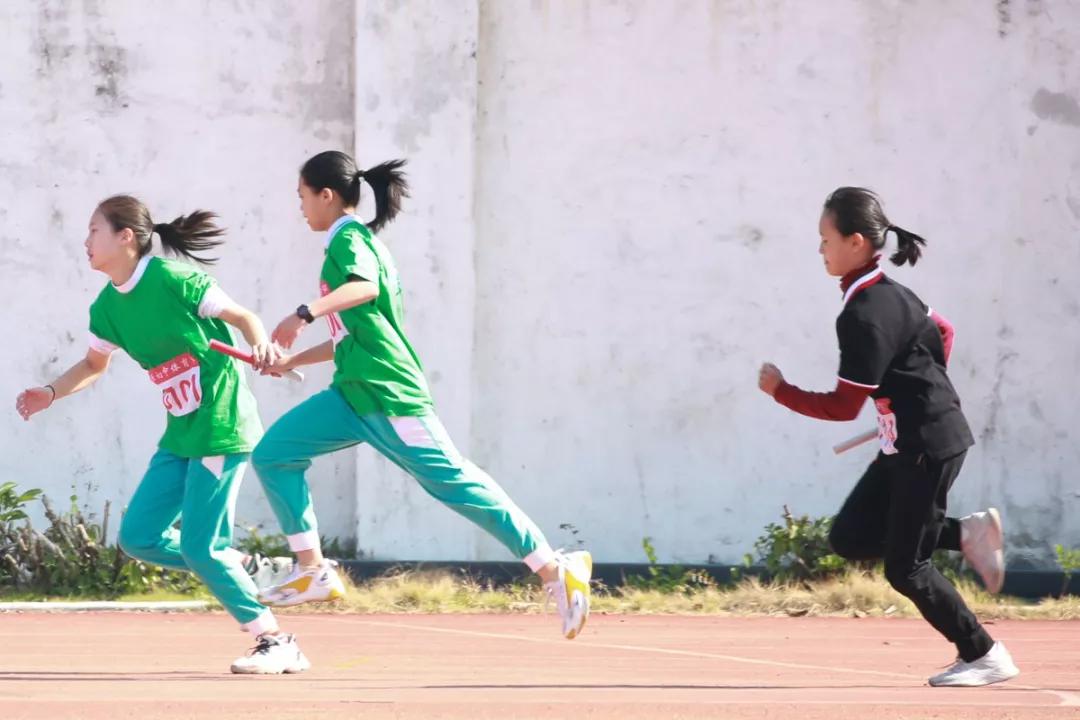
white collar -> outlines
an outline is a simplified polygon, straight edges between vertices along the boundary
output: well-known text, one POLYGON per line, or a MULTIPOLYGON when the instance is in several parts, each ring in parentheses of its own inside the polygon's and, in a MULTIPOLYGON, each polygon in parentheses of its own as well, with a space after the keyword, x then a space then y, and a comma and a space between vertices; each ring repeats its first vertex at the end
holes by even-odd
POLYGON ((118 292, 125 294, 129 293, 137 284, 143 275, 151 259, 151 255, 145 255, 138 262, 130 278, 121 285, 113 284, 114 289, 118 292))
POLYGON ((325 247, 328 248, 333 238, 342 227, 350 222, 362 223, 359 217, 353 214, 346 214, 339 218, 329 229, 325 238, 325 247))
POLYGON ((852 283, 844 294, 843 299, 843 304, 846 305, 853 296, 868 285, 876 281, 884 272, 878 267, 875 268, 852 283))

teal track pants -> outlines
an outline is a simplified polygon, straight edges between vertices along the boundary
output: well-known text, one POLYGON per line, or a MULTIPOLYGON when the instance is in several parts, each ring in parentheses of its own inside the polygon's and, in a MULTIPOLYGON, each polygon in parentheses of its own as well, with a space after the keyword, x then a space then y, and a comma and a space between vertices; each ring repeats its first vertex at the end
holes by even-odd
POLYGON ((175 570, 191 571, 200 578, 231 615, 242 624, 261 623, 271 629, 272 617, 267 608, 258 602, 256 585, 240 564, 240 554, 232 548, 236 500, 243 474, 248 462, 247 453, 205 458, 184 458, 159 449, 129 503, 120 528, 119 541, 123 550, 129 555, 143 561, 175 570), (181 530, 174 528, 176 521, 181 520, 181 530))
POLYGON ((406 472, 413 476, 430 495, 487 531, 535 571, 555 556, 540 530, 491 477, 459 455, 435 414, 419 417, 389 417, 378 414, 358 416, 337 390, 330 388, 315 395, 285 414, 268 430, 252 455, 252 463, 293 551, 318 547, 317 523, 305 474, 313 458, 366 442, 406 472))

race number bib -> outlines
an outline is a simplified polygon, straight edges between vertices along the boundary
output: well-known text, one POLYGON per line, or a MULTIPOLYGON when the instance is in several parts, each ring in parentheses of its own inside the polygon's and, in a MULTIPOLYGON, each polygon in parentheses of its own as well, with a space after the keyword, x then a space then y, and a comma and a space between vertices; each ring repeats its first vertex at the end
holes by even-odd
MULTIPOLYGON (((331 339, 335 348, 344 337, 348 336, 348 332, 344 326, 339 313, 332 313, 325 316, 329 326, 331 339)), ((325 281, 320 281, 320 289, 322 297, 330 293, 330 289, 325 281)))
POLYGON ((897 431, 897 421, 891 407, 891 401, 888 397, 875 400, 878 416, 878 436, 882 453, 886 455, 892 455, 898 452, 895 445, 898 436, 897 431))
POLYGON ((184 416, 197 410, 201 404, 200 367, 197 360, 188 352, 149 370, 149 374, 152 381, 161 388, 164 407, 173 416, 184 416))

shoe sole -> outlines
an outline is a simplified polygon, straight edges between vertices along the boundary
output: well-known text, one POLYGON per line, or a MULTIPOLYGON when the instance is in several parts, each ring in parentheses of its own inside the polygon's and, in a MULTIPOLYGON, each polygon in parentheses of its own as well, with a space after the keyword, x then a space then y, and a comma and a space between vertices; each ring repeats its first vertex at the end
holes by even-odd
POLYGON ((327 604, 341 601, 347 596, 342 592, 334 592, 324 598, 306 598, 301 600, 289 602, 290 601, 276 601, 268 599, 259 598, 259 602, 270 607, 292 607, 307 604, 327 604))
POLYGON ((982 687, 1007 681, 1016 678, 1021 672, 1017 669, 1015 672, 1001 677, 997 677, 978 683, 945 683, 935 684, 932 680, 927 683, 932 687, 982 687))
POLYGON ((300 664, 287 668, 282 672, 285 674, 298 674, 310 669, 311 663, 304 657, 302 662, 300 664))
POLYGON ((310 661, 305 656, 301 655, 300 661, 296 664, 277 670, 268 670, 255 667, 237 669, 237 666, 231 666, 230 670, 234 674, 263 675, 298 674, 310 669, 311 665, 310 661))
POLYGON ((992 594, 998 594, 1003 586, 1004 578, 1004 562, 1003 558, 1004 536, 1003 527, 999 511, 996 508, 990 507, 987 512, 991 519, 994 536, 995 555, 1000 554, 1002 555, 1000 566, 1000 575, 992 585, 988 584, 986 589, 992 594))
POLYGON ((297 666, 275 671, 267 670, 243 670, 231 669, 232 674, 247 675, 274 675, 297 674, 302 673, 310 667, 297 666))
POLYGON ((978 567, 978 563, 973 562, 969 559, 966 548, 963 549, 965 558, 969 566, 976 571, 983 583, 985 590, 991 594, 998 594, 1003 587, 1005 573, 1003 553, 1004 539, 1003 527, 999 511, 991 506, 986 512, 991 524, 987 530, 987 537, 983 540, 991 546, 995 564, 992 570, 994 577, 988 577, 988 574, 978 567))
MULTIPOLYGON (((580 635, 586 624, 589 616, 591 599, 589 591, 583 592, 575 589, 574 600, 579 601, 582 608, 582 617, 576 628, 572 628, 569 632, 565 633, 565 637, 571 640, 580 635)), ((585 568, 584 579, 584 584, 586 588, 590 588, 592 568, 592 558, 591 553, 584 551, 581 561, 585 568)))
POLYGON ((246 669, 241 669, 231 668, 232 674, 251 675, 268 675, 297 674, 305 671, 310 668, 310 663, 303 665, 292 666, 278 670, 269 670, 256 668, 246 669))
POLYGON ((590 609, 590 598, 579 591, 575 591, 575 601, 580 602, 580 606, 583 608, 581 619, 576 628, 570 630, 564 637, 571 640, 576 638, 583 630, 588 620, 590 609))
POLYGON ((991 518, 996 541, 997 549, 1003 549, 1004 543, 1004 536, 1003 527, 999 511, 995 508, 991 507, 986 511, 991 518))
POLYGON ((258 601, 264 605, 272 607, 288 607, 310 603, 330 603, 342 600, 347 596, 343 585, 339 588, 332 588, 326 597, 314 598, 306 598, 299 600, 293 600, 292 597, 279 600, 273 599, 260 593, 257 597, 258 601))

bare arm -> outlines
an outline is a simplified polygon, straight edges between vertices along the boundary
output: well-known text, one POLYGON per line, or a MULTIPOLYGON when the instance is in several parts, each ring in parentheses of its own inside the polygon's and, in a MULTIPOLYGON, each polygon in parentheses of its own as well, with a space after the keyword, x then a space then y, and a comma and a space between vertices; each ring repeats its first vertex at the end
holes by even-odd
POLYGON ((98 380, 106 371, 110 363, 110 356, 89 348, 85 357, 73 365, 58 378, 51 383, 56 393, 54 401, 85 389, 98 380))
POLYGON ((254 313, 238 305, 233 305, 222 310, 219 316, 220 319, 239 330, 249 345, 253 347, 259 344, 268 343, 268 336, 262 323, 254 313))
POLYGON ((332 339, 311 347, 294 355, 284 355, 276 362, 267 367, 263 374, 279 374, 298 367, 332 361, 334 357, 334 347, 332 339))
POLYGON ((364 280, 354 280, 345 283, 335 290, 308 305, 309 310, 315 318, 349 309, 372 301, 378 298, 379 290, 378 284, 364 280))
POLYGON ((239 330, 252 350, 252 354, 255 360, 253 364, 256 370, 261 370, 277 361, 280 354, 271 342, 261 321, 253 312, 235 303, 231 303, 221 309, 217 316, 223 321, 239 330))
POLYGON ((320 344, 307 349, 291 357, 289 361, 290 368, 332 361, 334 358, 334 346, 332 340, 328 340, 320 344))
POLYGON ((16 404, 17 411, 26 420, 51 406, 56 400, 76 393, 92 385, 105 373, 110 363, 110 356, 89 348, 85 357, 73 365, 49 385, 27 389, 18 396, 16 404))
MULTIPOLYGON (((308 309, 312 316, 316 318, 336 313, 370 302, 378 297, 379 292, 377 284, 364 280, 357 279, 345 283, 340 287, 308 305, 308 309)), ((272 339, 284 348, 291 348, 301 333, 306 327, 306 321, 293 314, 284 318, 278 325, 272 335, 272 339)))

